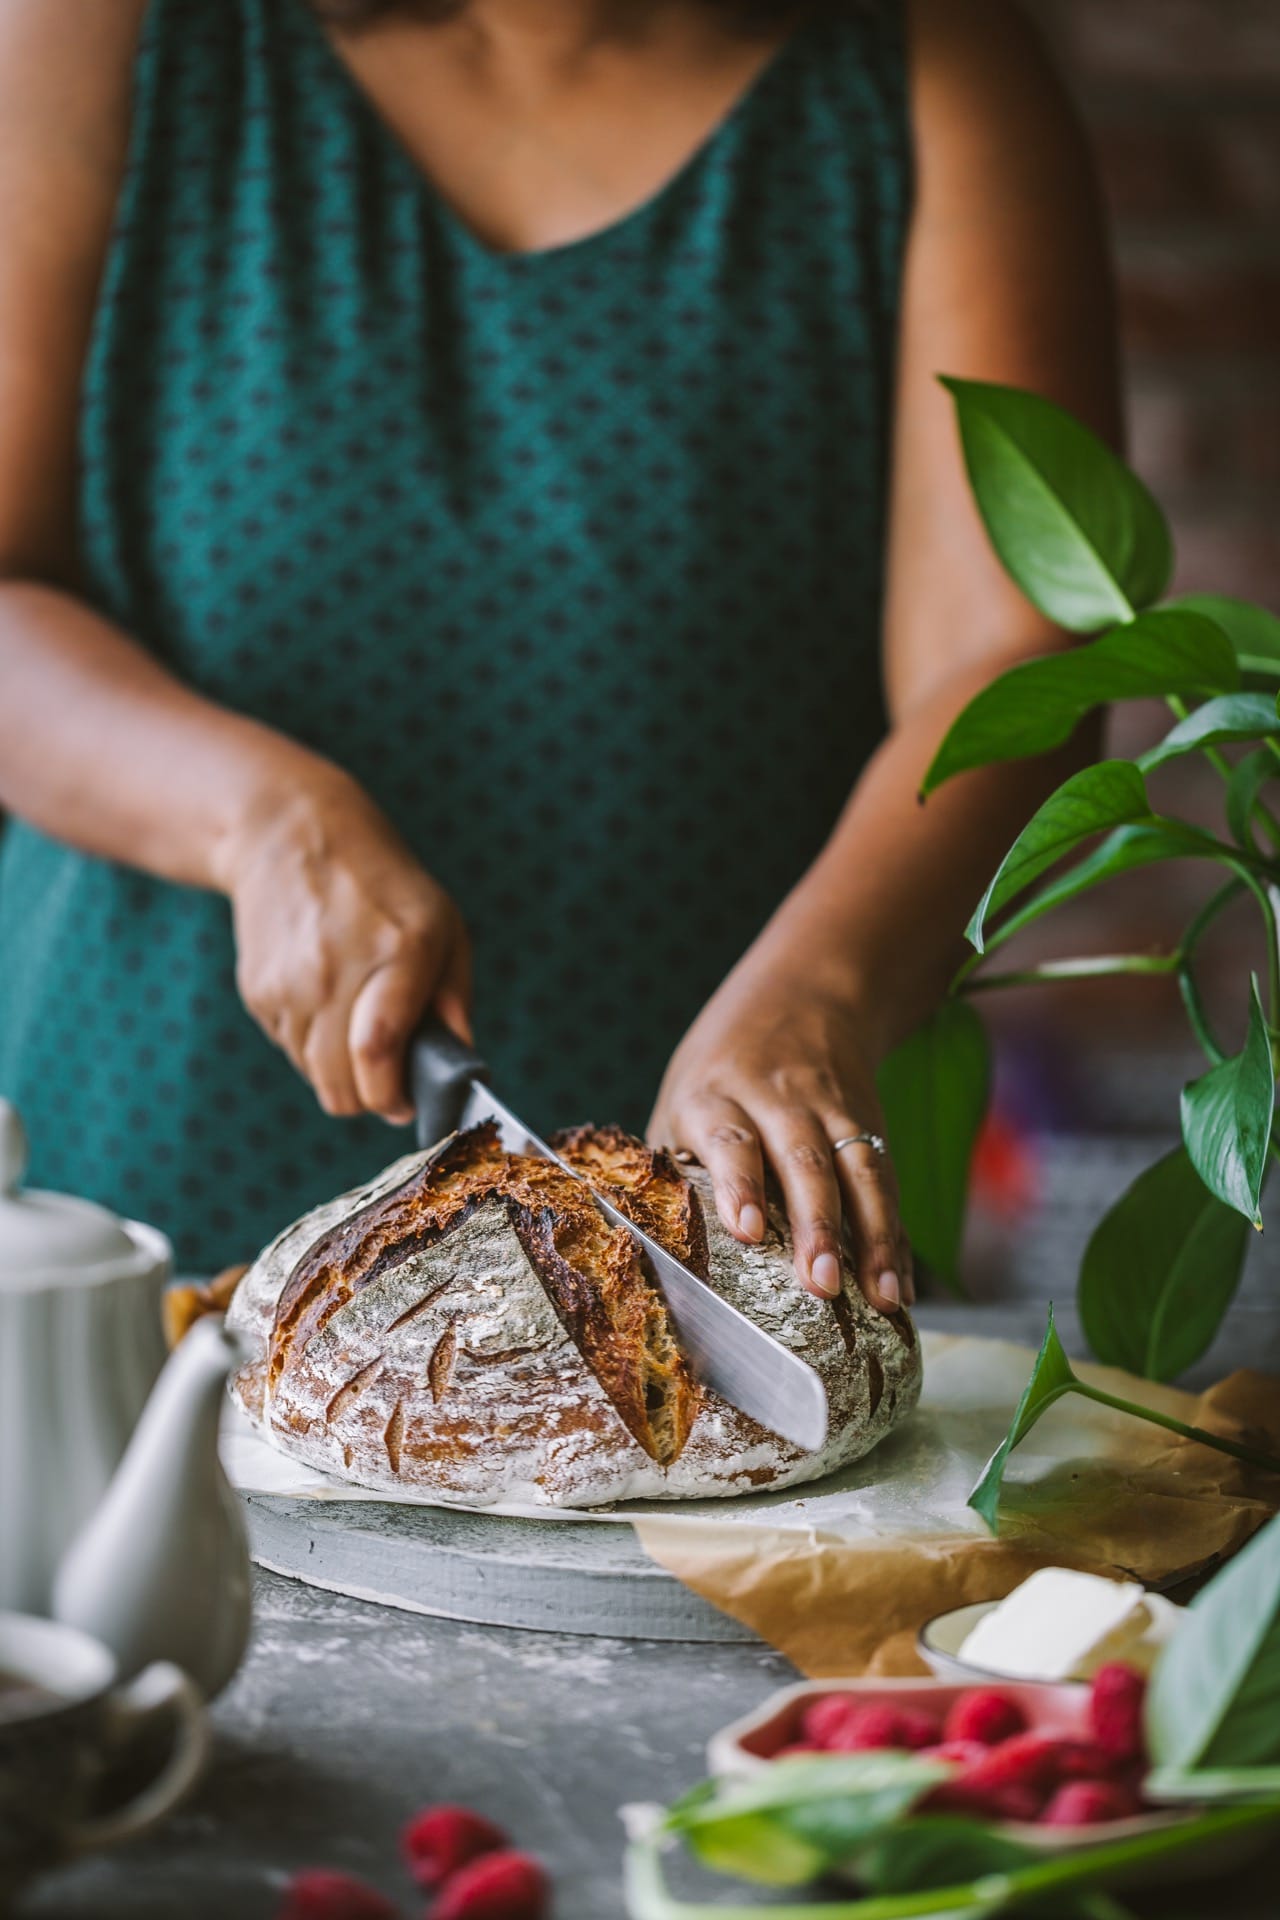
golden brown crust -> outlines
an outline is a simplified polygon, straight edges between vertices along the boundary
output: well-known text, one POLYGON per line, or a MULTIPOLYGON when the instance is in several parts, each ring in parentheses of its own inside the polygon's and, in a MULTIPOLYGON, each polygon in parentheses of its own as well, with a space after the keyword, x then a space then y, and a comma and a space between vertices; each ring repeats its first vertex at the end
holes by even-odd
MULTIPOLYGON (((542 1246, 537 1267, 529 1255, 542 1212, 558 1226, 561 1210, 547 1184, 567 1176, 542 1162, 523 1198, 490 1189, 483 1136, 399 1161, 362 1189, 336 1197, 285 1229, 244 1276, 227 1318, 246 1355, 232 1386, 235 1400, 280 1451, 309 1467, 388 1494, 475 1506, 580 1508, 621 1500, 719 1497, 817 1479, 861 1456, 907 1416, 920 1390, 920 1355, 905 1314, 891 1320, 867 1305, 846 1260, 842 1294, 831 1304, 797 1289, 787 1222, 780 1196, 769 1192, 766 1238, 752 1247, 737 1240, 718 1217, 711 1178, 697 1164, 679 1168, 611 1129, 568 1135, 559 1143, 570 1164, 587 1163, 600 1192, 646 1224, 672 1253, 699 1263, 696 1243, 705 1233, 708 1285, 817 1370, 829 1396, 830 1429, 822 1451, 805 1455, 703 1387, 685 1443, 680 1430, 692 1397, 687 1383, 673 1391, 668 1326, 657 1339, 644 1296, 598 1288, 593 1308, 579 1315, 579 1336, 609 1343, 616 1315, 637 1362, 636 1333, 642 1330, 645 1359, 628 1372, 608 1350, 599 1361, 631 1423, 639 1417, 644 1371, 652 1370, 663 1407, 650 1410, 646 1446, 637 1440, 561 1316, 575 1310, 567 1279, 553 1305, 558 1270, 542 1246), (300 1294, 323 1241, 327 1266, 345 1266, 336 1308, 300 1343, 295 1327, 279 1377, 268 1384, 267 1363, 287 1288, 296 1282, 286 1314, 314 1312, 300 1294), (462 1207, 444 1235, 417 1249, 397 1232, 424 1222, 420 1188, 429 1162, 448 1177, 429 1205, 462 1207), (523 1239, 513 1211, 522 1203, 527 1215, 523 1239)), ((573 1242, 552 1232, 550 1246, 573 1274, 573 1242)))
MULTIPOLYGON (((503 1153, 494 1122, 452 1137, 402 1183, 323 1235, 295 1266, 277 1301, 269 1348, 268 1382, 273 1387, 345 1303, 392 1265, 441 1240, 487 1201, 500 1200, 564 1327, 591 1368, 629 1432, 652 1458, 665 1465, 678 1456, 697 1411, 697 1390, 679 1353, 665 1305, 649 1281, 631 1237, 605 1220, 580 1181, 545 1159, 503 1153)), ((678 1258, 687 1259, 698 1248, 702 1214, 670 1162, 616 1131, 576 1130, 567 1143, 584 1173, 608 1186, 621 1207, 678 1258)), ((438 1402, 452 1356, 434 1354, 427 1384, 438 1402)))
POLYGON ((703 1279, 709 1276, 709 1252, 705 1220, 696 1193, 667 1151, 649 1149, 617 1127, 583 1127, 562 1131, 550 1143, 563 1160, 606 1195, 629 1219, 703 1279))

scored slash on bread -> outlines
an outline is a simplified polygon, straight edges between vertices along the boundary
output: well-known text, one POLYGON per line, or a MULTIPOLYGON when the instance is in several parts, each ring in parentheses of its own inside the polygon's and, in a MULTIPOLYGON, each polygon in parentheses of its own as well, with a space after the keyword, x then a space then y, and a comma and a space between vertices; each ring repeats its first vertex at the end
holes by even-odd
MULTIPOLYGON (((696 1410, 697 1390, 679 1350, 666 1306, 644 1271, 634 1240, 600 1214, 583 1184, 548 1160, 503 1152, 496 1122, 488 1121, 448 1140, 404 1183, 322 1237, 295 1269, 279 1298, 271 1336, 267 1378, 274 1387, 293 1353, 304 1348, 350 1298, 408 1252, 437 1245, 486 1201, 501 1200, 528 1259, 565 1327, 633 1437, 658 1464, 669 1465, 684 1447, 696 1410)), ((706 1237, 697 1202, 666 1155, 646 1151, 619 1131, 580 1128, 554 1142, 567 1161, 609 1188, 615 1203, 676 1257, 706 1266, 706 1237)))
POLYGON ((834 1304, 797 1287, 785 1211, 774 1193, 764 1243, 740 1244, 718 1218, 710 1177, 612 1128, 578 1128, 555 1137, 555 1148, 580 1179, 547 1160, 504 1153, 488 1123, 398 1162, 367 1187, 329 1202, 289 1227, 255 1262, 236 1291, 227 1320, 249 1356, 233 1382, 233 1396, 276 1448, 325 1471, 376 1489, 480 1507, 498 1502, 573 1507, 624 1499, 720 1496, 812 1478, 863 1454, 912 1408, 920 1386, 920 1352, 907 1314, 882 1315, 862 1298, 850 1267, 834 1304), (681 1355, 667 1308, 631 1238, 593 1206, 585 1180, 743 1313, 818 1369, 832 1411, 828 1441, 821 1454, 804 1454, 694 1382, 681 1355))

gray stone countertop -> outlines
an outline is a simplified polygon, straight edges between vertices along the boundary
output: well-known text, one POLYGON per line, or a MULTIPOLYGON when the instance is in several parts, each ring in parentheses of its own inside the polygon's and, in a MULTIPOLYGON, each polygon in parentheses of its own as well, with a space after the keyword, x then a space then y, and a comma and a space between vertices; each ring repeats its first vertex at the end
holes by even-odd
MULTIPOLYGON (((701 1777, 706 1736, 794 1676, 785 1659, 766 1648, 616 1641, 475 1627, 387 1610, 260 1574, 254 1644, 246 1666, 213 1711, 218 1735, 214 1764, 194 1799, 158 1832, 126 1848, 50 1875, 19 1905, 21 1920, 270 1920, 289 1872, 299 1866, 325 1864, 357 1873, 398 1901, 406 1917, 424 1911, 396 1861, 397 1829, 419 1805, 442 1798, 473 1804, 543 1858, 555 1878, 554 1920, 622 1920, 620 1803, 669 1798, 701 1777)), ((1135 1904, 1145 1920, 1275 1920, 1278 1852, 1247 1875, 1153 1893, 1135 1904)))
MULTIPOLYGON (((666 1800, 701 1778, 707 1736, 795 1677, 786 1660, 766 1647, 611 1640, 467 1625, 384 1609, 258 1573, 255 1636, 246 1665, 214 1709, 217 1744, 211 1769, 191 1802, 151 1837, 48 1876, 19 1903, 20 1920, 270 1920, 289 1872, 302 1865, 332 1865, 359 1874, 398 1901, 406 1917, 423 1911, 395 1858, 398 1828, 421 1804, 447 1798, 476 1806, 543 1858, 555 1878, 555 1920, 621 1920, 619 1805, 630 1800, 666 1800)), ((1063 1303, 1062 1328, 1070 1350, 1081 1352, 1078 1325, 1069 1306, 1078 1251, 1103 1205, 1150 1154, 1100 1144, 1052 1163, 1050 1205, 1009 1240, 1013 1258, 976 1308, 930 1305, 920 1315, 926 1325, 1039 1342, 1050 1286, 1063 1303)), ((1133 1902, 1147 1920, 1277 1920, 1280 1849, 1247 1875, 1173 1887, 1133 1902)), ((1230 1319, 1194 1385, 1244 1364, 1280 1368, 1280 1326, 1270 1252, 1260 1248, 1230 1319)))

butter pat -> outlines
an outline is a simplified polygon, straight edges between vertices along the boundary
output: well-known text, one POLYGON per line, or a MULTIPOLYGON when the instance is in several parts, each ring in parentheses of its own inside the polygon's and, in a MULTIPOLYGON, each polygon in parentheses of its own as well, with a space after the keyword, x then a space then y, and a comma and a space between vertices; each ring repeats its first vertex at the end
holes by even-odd
POLYGON ((958 1653, 963 1662, 1010 1678, 1051 1681, 1086 1678, 1109 1659, 1128 1659, 1152 1622, 1143 1586, 1060 1568, 1038 1570, 980 1620, 968 1634, 958 1653))

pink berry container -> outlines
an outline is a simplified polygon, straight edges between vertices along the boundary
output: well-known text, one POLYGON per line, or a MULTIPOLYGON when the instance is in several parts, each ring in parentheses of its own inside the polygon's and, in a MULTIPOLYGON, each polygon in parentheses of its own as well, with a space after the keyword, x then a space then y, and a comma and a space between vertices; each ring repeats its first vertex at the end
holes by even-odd
MULTIPOLYGON (((803 1714, 812 1701, 834 1694, 848 1695, 864 1702, 932 1711, 941 1719, 954 1701, 975 1687, 922 1678, 841 1678, 797 1683, 770 1695, 759 1707, 712 1735, 707 1748, 708 1771, 717 1778, 746 1777, 769 1765, 780 1751, 800 1739, 803 1714)), ((1027 1847, 1046 1854, 1090 1848, 1175 1825, 1196 1810, 1183 1807, 1155 1810, 1130 1818, 1077 1828, 1049 1827, 1018 1822, 1000 1822, 997 1830, 1027 1847)), ((1089 1688, 1081 1683, 987 1682, 1022 1706, 1031 1730, 1081 1737, 1087 1733, 1089 1688)), ((1268 1825, 1206 1842, 1202 1849, 1178 1855, 1167 1864, 1157 1861, 1125 1884, 1151 1884, 1237 1869, 1266 1850, 1277 1830, 1268 1825)))

